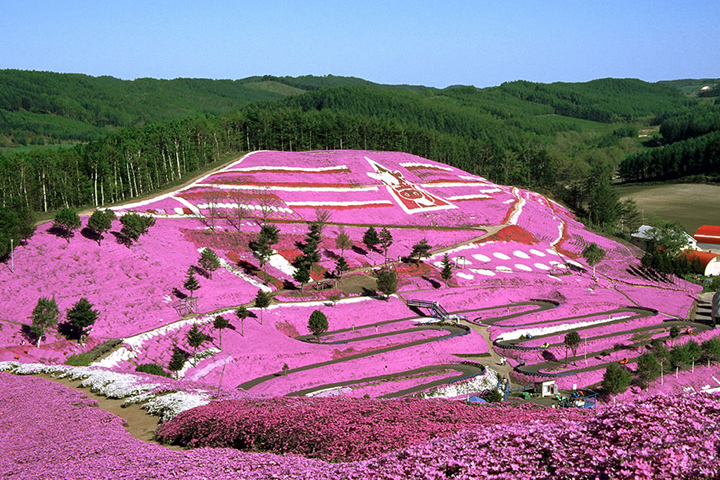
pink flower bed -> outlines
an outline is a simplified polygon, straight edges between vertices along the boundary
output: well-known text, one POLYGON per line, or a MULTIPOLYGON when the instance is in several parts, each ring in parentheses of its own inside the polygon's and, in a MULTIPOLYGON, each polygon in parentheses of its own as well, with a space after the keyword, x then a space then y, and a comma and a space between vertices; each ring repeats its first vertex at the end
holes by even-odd
POLYGON ((431 439, 447 437, 459 431, 497 424, 521 424, 536 418, 542 410, 544 421, 551 423, 563 420, 587 418, 587 413, 576 411, 568 415, 538 407, 516 407, 478 408, 459 402, 405 399, 401 400, 370 401, 358 399, 325 399, 274 399, 263 401, 233 401, 217 402, 185 412, 159 428, 158 433, 162 441, 195 447, 230 447, 254 451, 266 451, 281 454, 298 454, 334 461, 350 461, 376 457, 387 452, 425 443, 431 439))
POLYGON ((332 464, 299 456, 241 452, 230 448, 202 448, 179 452, 132 438, 120 419, 92 405, 85 395, 45 380, 0 373, 0 429, 23 433, 0 435, 0 476, 22 479, 99 478, 111 471, 114 478, 248 478, 296 478, 319 479, 344 478, 445 478, 450 474, 457 479, 522 477, 535 479, 612 478, 714 478, 720 474, 718 463, 712 460, 720 447, 720 403, 717 396, 697 395, 655 396, 615 407, 603 407, 596 416, 576 409, 559 410, 527 407, 466 407, 459 403, 398 401, 368 402, 341 400, 276 400, 266 403, 253 403, 256 414, 263 415, 262 423, 247 414, 248 402, 232 403, 233 409, 221 408, 219 402, 189 411, 167 424, 189 440, 207 438, 203 430, 224 442, 216 433, 228 430, 230 437, 242 439, 245 432, 234 433, 228 429, 242 421, 270 434, 263 440, 251 434, 247 438, 279 448, 306 448, 316 442, 324 455, 356 454, 362 446, 388 451, 364 460, 332 464), (338 448, 327 442, 327 422, 336 433, 338 448), (385 445, 387 435, 399 435, 396 445, 385 445), (219 416, 227 421, 210 423, 207 419, 219 416), (401 447, 409 440, 417 440, 416 445, 401 447), (315 407, 318 416, 309 414, 315 407), (280 430, 286 435, 272 435, 280 430))

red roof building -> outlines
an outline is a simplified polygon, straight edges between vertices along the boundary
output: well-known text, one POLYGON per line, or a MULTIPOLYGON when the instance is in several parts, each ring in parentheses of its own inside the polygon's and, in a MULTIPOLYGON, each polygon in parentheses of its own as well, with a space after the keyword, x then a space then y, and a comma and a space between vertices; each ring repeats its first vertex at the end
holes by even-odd
POLYGON ((703 225, 695 233, 694 237, 698 243, 701 243, 715 245, 720 245, 720 226, 703 225))
POLYGON ((720 275, 720 255, 714 253, 701 251, 691 251, 687 250, 685 252, 689 261, 692 262, 697 258, 703 266, 704 271, 704 275, 708 276, 713 275, 720 275))

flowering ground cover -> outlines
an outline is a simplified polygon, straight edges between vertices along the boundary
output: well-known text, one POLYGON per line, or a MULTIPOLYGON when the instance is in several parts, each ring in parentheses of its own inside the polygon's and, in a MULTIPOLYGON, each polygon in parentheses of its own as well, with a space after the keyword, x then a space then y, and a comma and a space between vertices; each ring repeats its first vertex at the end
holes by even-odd
POLYGON ((237 403, 221 409, 218 402, 190 411, 167 424, 190 441, 209 437, 227 443, 216 434, 227 430, 231 438, 244 439, 230 428, 238 423, 253 424, 272 433, 281 431, 267 428, 270 423, 288 435, 246 438, 277 448, 307 448, 311 439, 317 440, 323 455, 358 455, 358 448, 385 452, 364 460, 335 463, 300 456, 242 452, 233 448, 200 448, 178 452, 135 439, 124 429, 121 419, 93 406, 85 395, 45 380, 0 373, 0 430, 24 433, 0 436, 0 475, 16 479, 103 478, 137 478, 140 471, 143 478, 296 478, 313 479, 408 478, 419 479, 522 478, 545 479, 601 478, 715 478, 720 472, 716 458, 720 440, 719 422, 720 406, 716 397, 705 395, 656 396, 602 410, 595 416, 578 410, 517 407, 465 407, 458 403, 396 400, 391 410, 387 402, 351 400, 272 400, 267 403, 254 403, 253 411, 263 416, 264 422, 255 422, 237 403), (337 446, 326 441, 330 436, 319 420, 307 415, 312 402, 335 402, 316 412, 332 424, 337 446), (386 432, 399 437, 398 442, 416 441, 415 446, 383 445, 386 432), (207 422, 208 413, 224 418, 225 422, 207 422), (369 440, 364 444, 351 440, 359 435, 369 440), (378 418, 386 419, 387 428, 382 428, 378 418), (424 415, 415 415, 419 407, 424 415), (373 431, 383 432, 371 438, 373 431), (468 423, 457 422, 467 417, 468 423))
MULTIPOLYGON (((563 336, 572 329, 587 337, 588 353, 611 352, 588 357, 586 373, 554 365, 551 371, 573 373, 557 380, 561 388, 597 384, 607 363, 638 352, 649 339, 667 336, 664 320, 689 316, 699 287, 653 277, 640 269, 636 249, 586 230, 565 208, 534 192, 496 184, 445 165, 401 152, 324 151, 320 152, 255 152, 191 185, 159 197, 114 208, 119 213, 135 211, 156 216, 156 224, 128 248, 116 240, 121 225, 117 220, 100 245, 78 232, 68 242, 51 234, 48 223, 14 253, 15 271, 0 267, 0 361, 38 362, 53 366, 110 338, 122 338, 121 344, 94 365, 130 375, 140 363, 153 363, 168 368, 174 347, 180 347, 188 357, 172 386, 181 396, 184 386, 217 388, 224 398, 274 398, 305 391, 340 397, 378 397, 426 390, 428 384, 457 377, 455 367, 466 358, 481 358, 489 368, 467 381, 466 388, 495 376, 493 358, 506 355, 510 364, 531 366, 564 356, 563 336), (51 330, 39 346, 30 345, 22 330, 40 296, 55 298, 63 315, 81 297, 86 297, 101 314, 84 345, 64 339, 51 330), (292 263, 300 252, 319 208, 331 213, 319 239, 320 258, 312 274, 313 282, 332 275, 341 252, 351 269, 344 278, 352 288, 334 284, 329 290, 297 289, 292 263), (398 292, 386 299, 372 296, 373 280, 364 277, 385 260, 380 249, 370 253, 361 239, 369 226, 387 227, 394 239, 386 254, 398 276, 398 292), (211 276, 198 273, 197 312, 181 316, 175 307, 190 293, 182 283, 205 247, 216 251, 221 265, 211 276), (404 304, 409 298, 437 302, 450 312, 469 317, 470 323, 438 329, 417 329, 423 318, 404 304), (264 216, 279 228, 279 238, 266 265, 262 266, 248 244, 257 238, 264 216), (328 330, 317 342, 309 340, 308 318, 317 309, 328 318, 328 330), (416 264, 398 263, 424 237, 432 247, 431 256, 416 264), (581 256, 582 250, 593 241, 608 253, 593 271, 581 256), (541 350, 489 349, 488 339, 535 347, 552 344, 541 350), (190 347, 187 338, 194 325, 209 338, 199 347, 190 347), (274 296, 270 307, 257 309, 252 301, 260 290, 274 296), (342 228, 355 246, 340 252, 334 243, 342 228), (440 276, 446 251, 455 267, 448 282, 440 276), (238 227, 231 218, 239 204, 248 211, 238 227), (240 304, 249 308, 251 316, 243 321, 233 312, 240 304), (213 327, 217 314, 231 322, 223 332, 213 327), (635 334, 639 328, 653 329, 643 339, 635 334)), ((341 466, 291 457, 231 456, 243 462, 266 462, 260 470, 271 475, 301 466, 300 477, 359 478, 391 476, 474 475, 466 472, 505 472, 519 462, 468 441, 476 434, 456 434, 435 443, 425 440, 398 453, 372 453, 376 457, 341 466), (452 450, 487 457, 487 462, 470 464, 452 450)), ((697 367, 697 373, 679 372, 677 378, 650 389, 669 394, 708 390, 714 385, 712 366, 697 367)), ((524 445, 541 459, 563 454, 545 453, 526 428, 514 430, 509 444, 491 426, 486 428, 490 444, 515 452, 513 444, 524 445)), ((435 394, 457 397, 463 389, 438 385, 435 394)), ((558 445, 533 425, 530 429, 551 445, 558 445)), ((553 425, 547 432, 575 441, 553 425)), ((591 427, 574 423, 577 432, 591 427)), ((542 423, 547 412, 532 418, 542 423)), ((517 376, 513 382, 536 380, 517 376)), ((584 358, 573 360, 581 368, 584 358)))

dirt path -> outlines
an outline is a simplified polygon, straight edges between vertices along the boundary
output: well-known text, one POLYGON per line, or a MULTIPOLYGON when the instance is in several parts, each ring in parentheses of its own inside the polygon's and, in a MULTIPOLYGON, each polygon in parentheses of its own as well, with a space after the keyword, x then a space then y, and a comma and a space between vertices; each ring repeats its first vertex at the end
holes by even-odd
MULTIPOLYGON (((82 392, 94 400, 98 403, 98 407, 125 420, 127 431, 136 438, 143 441, 151 443, 158 443, 155 439, 155 433, 157 429, 159 420, 157 416, 150 415, 147 411, 143 409, 141 404, 135 404, 124 407, 122 405, 125 399, 111 399, 101 395, 94 393, 88 388, 80 387, 81 380, 72 380, 68 378, 60 378, 45 374, 38 374, 36 376, 62 385, 69 388, 82 392)), ((165 447, 174 450, 182 450, 182 448, 177 446, 167 446, 165 447)))

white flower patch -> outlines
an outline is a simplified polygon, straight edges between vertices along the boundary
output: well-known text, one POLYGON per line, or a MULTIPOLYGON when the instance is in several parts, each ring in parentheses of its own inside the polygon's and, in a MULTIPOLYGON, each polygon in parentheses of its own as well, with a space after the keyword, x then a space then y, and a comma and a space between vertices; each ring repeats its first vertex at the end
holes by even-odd
MULTIPOLYGON (((378 186, 332 187, 297 187, 270 185, 263 187, 263 190, 276 191, 295 191, 318 192, 347 192, 370 191, 377 191, 379 190, 378 186)), ((217 188, 223 190, 255 190, 257 186, 250 184, 203 184, 199 183, 194 186, 198 187, 217 188)))
POLYGON ((476 273, 481 275, 490 276, 495 276, 495 272, 485 269, 470 269, 471 272, 476 273))
POLYGON ((446 199, 451 201, 460 200, 486 199, 493 198, 489 195, 483 194, 470 194, 466 195, 463 195, 446 197, 446 199))
POLYGON ((267 210, 275 212, 288 213, 293 213, 292 209, 284 207, 268 206, 249 204, 242 204, 227 202, 219 202, 215 203, 201 203, 196 206, 200 209, 208 209, 211 207, 226 209, 234 209, 241 208, 245 210, 267 210))
POLYGON ((448 255, 451 255, 456 253, 462 251, 470 249, 478 248, 478 245, 473 243, 469 243, 469 244, 459 246, 459 247, 454 248, 443 253, 438 253, 431 256, 430 258, 443 257, 444 253, 448 253, 448 255))
POLYGON ((91 391, 108 397, 117 399, 134 396, 143 393, 147 392, 159 386, 159 384, 145 383, 137 383, 139 379, 135 375, 121 374, 104 370, 93 370, 87 372, 88 377, 81 381, 80 387, 90 387, 91 391))
POLYGON ((442 387, 436 389, 423 395, 426 398, 453 398, 472 393, 480 392, 497 388, 498 382, 497 372, 487 367, 484 374, 473 378, 467 381, 452 384, 442 387))
POLYGON ((360 207, 383 206, 395 206, 392 202, 385 200, 377 200, 375 201, 308 201, 286 202, 287 206, 297 207, 315 207, 319 208, 326 207, 330 208, 335 207, 360 207))
POLYGON ((201 214, 200 210, 194 205, 185 199, 181 197, 170 197, 172 198, 180 203, 184 205, 188 208, 193 212, 193 214, 200 216, 201 214))
POLYGON ((274 171, 301 172, 311 173, 315 172, 341 171, 350 170, 346 165, 336 165, 338 166, 322 167, 303 167, 281 166, 258 166, 238 168, 229 168, 222 171, 224 173, 231 172, 242 173, 251 172, 274 171))
POLYGON ((473 254, 472 257, 477 260, 481 262, 490 262, 491 260, 490 258, 485 255, 481 254, 473 254))
POLYGON ((413 322, 418 325, 441 323, 440 322, 442 321, 440 319, 432 317, 420 317, 413 322))
POLYGON ((531 249, 529 250, 531 254, 541 257, 545 257, 546 255, 546 254, 535 249, 531 249))
POLYGON ((126 398, 122 404, 123 408, 134 404, 144 403, 149 400, 156 397, 156 393, 144 392, 137 395, 134 395, 126 398))
POLYGON ((322 389, 307 393, 305 396, 308 397, 319 397, 317 398, 333 397, 343 395, 352 391, 352 388, 348 387, 331 387, 322 389))
POLYGON ((426 167, 428 168, 448 171, 453 171, 454 169, 446 166, 417 162, 402 162, 398 164, 404 167, 426 167))
POLYGON ((168 394, 157 396, 151 399, 143 406, 150 414, 159 416, 162 423, 168 422, 173 418, 184 411, 211 403, 207 397, 205 392, 192 393, 179 391, 168 394))
POLYGON ((493 255, 496 258, 502 260, 509 260, 510 258, 510 257, 503 253, 499 252, 494 252, 493 255))
POLYGON ((510 199, 506 200, 502 202, 504 204, 508 204, 513 203, 517 200, 513 199, 510 199))
POLYGON ((518 195, 518 189, 514 187, 513 190, 513 194, 518 198, 518 202, 514 207, 511 215, 507 222, 508 225, 516 225, 519 218, 523 211, 523 208, 526 202, 526 199, 518 195))
POLYGON ((519 258, 528 259, 530 258, 529 255, 522 251, 518 250, 517 250, 513 252, 513 255, 519 258))
POLYGON ((189 377, 189 381, 195 381, 199 380, 203 378, 212 371, 234 361, 234 357, 228 356, 223 359, 213 362, 199 370, 189 377))
POLYGON ((474 279, 474 275, 468 274, 461 272, 457 272, 456 274, 458 277, 470 280, 474 279))
POLYGON ((559 256, 559 254, 555 251, 552 249, 546 249, 546 251, 547 253, 555 256, 559 256))
MULTIPOLYGON (((129 345, 130 349, 122 346, 103 359, 91 365, 95 366, 111 368, 121 362, 136 358, 144 343, 153 338, 160 335, 165 335, 170 331, 179 329, 187 325, 197 324, 200 325, 212 321, 215 316, 206 316, 194 318, 183 319, 134 336, 123 339, 123 343, 129 345)), ((231 312, 231 309, 226 310, 231 312)), ((223 312, 215 314, 222 314, 223 312)))
POLYGON ((244 274, 245 273, 235 268, 233 265, 222 258, 220 258, 220 263, 221 267, 225 269, 232 274, 241 278, 249 283, 254 286, 266 292, 272 291, 271 287, 265 285, 253 278, 244 274))
POLYGON ((542 270, 550 270, 551 267, 541 263, 534 263, 534 266, 539 269, 542 270))
MULTIPOLYGON (((503 190, 500 188, 492 188, 488 189, 480 190, 480 192, 486 194, 502 192, 503 190)), ((514 200, 509 200, 512 201, 514 200)), ((505 203, 507 202, 502 202, 505 203)))
POLYGON ((450 259, 460 268, 463 268, 471 264, 470 260, 469 262, 465 257, 454 257, 450 259))
MULTIPOLYGON (((328 300, 323 300, 321 301, 293 302, 287 302, 270 305, 264 310, 270 310, 278 308, 295 307, 311 307, 326 306, 328 300)), ((337 301, 336 304, 341 304, 356 303, 368 301, 376 301, 373 297, 362 296, 356 297, 344 298, 337 301)), ((388 296, 397 298, 396 294, 388 296)), ((254 306, 249 310, 256 310, 254 306)))
POLYGON ((569 324, 564 324, 538 328, 522 329, 504 333, 498 336, 497 340, 500 341, 516 340, 526 335, 539 336, 571 329, 575 329, 612 322, 631 317, 629 315, 611 317, 594 321, 580 322, 569 324))
POLYGON ((269 259, 268 263, 273 267, 281 271, 288 276, 292 277, 296 270, 289 261, 275 251, 275 252, 269 259))
POLYGON ((532 271, 532 268, 526 265, 522 264, 516 264, 514 265, 516 269, 526 271, 532 271))
POLYGON ((479 176, 458 175, 459 178, 467 180, 479 180, 485 182, 489 182, 487 183, 491 184, 486 178, 479 176))

